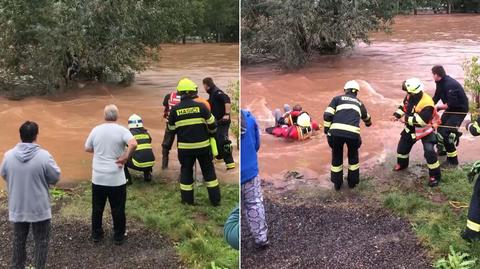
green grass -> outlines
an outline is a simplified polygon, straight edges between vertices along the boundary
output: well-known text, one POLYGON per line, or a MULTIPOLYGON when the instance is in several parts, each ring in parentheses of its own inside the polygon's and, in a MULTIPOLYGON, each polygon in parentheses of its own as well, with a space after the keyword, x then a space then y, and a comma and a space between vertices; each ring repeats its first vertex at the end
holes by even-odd
MULTIPOLYGON (((387 187, 383 186, 380 192, 374 187, 367 187, 363 188, 363 192, 368 192, 370 196, 378 197, 385 207, 390 209, 409 220, 415 233, 422 243, 428 249, 431 256, 436 260, 447 256, 450 252, 450 245, 456 252, 464 252, 470 254, 472 258, 480 260, 480 243, 469 244, 460 237, 461 231, 465 228, 468 208, 454 208, 450 203, 450 201, 458 202, 462 205, 468 205, 473 189, 473 184, 468 182, 467 177, 468 166, 461 169, 442 170, 442 182, 438 188, 431 189, 426 184, 414 187, 407 187, 401 184, 391 184, 387 187), (437 197, 435 200, 431 197, 437 197)), ((373 185, 372 179, 367 179, 365 185, 369 186, 373 185)), ((475 268, 480 268, 480 264, 477 264, 475 268)))
MULTIPOLYGON (((171 238, 182 261, 189 268, 211 268, 213 263, 218 268, 238 268, 239 253, 228 245, 223 238, 223 226, 230 212, 238 203, 238 185, 232 184, 221 184, 222 200, 221 207, 212 207, 208 199, 208 194, 205 186, 199 186, 195 188, 196 206, 188 206, 180 203, 180 192, 178 184, 155 182, 151 184, 143 184, 140 180, 136 180, 134 185, 128 187, 126 211, 127 217, 134 218, 143 223, 146 227, 154 229, 171 238)), ((73 199, 72 202, 62 208, 62 216, 68 218, 89 218, 91 203, 91 189, 85 184, 84 190, 80 196, 73 199)))

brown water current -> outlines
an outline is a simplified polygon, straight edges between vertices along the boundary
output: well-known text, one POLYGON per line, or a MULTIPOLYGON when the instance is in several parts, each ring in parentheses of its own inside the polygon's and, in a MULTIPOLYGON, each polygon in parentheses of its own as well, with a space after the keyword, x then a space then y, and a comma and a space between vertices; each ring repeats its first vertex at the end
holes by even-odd
MULTIPOLYGON (((288 103, 292 105, 298 103, 318 121, 323 122, 323 112, 333 97, 342 93, 344 83, 348 80, 355 79, 360 81, 361 89, 359 97, 366 105, 373 118, 373 125, 370 129, 362 125, 362 134, 363 144, 360 150, 361 167, 363 171, 374 165, 386 163, 388 168, 394 164, 397 144, 403 124, 389 122, 389 117, 400 103, 404 95, 401 89, 401 82, 410 77, 418 77, 424 81, 427 92, 433 96, 435 86, 430 69, 434 64, 442 64, 449 75, 463 83, 463 75, 462 64, 465 59, 475 55, 480 56, 480 16, 474 15, 422 15, 396 17, 391 34, 376 33, 371 36, 372 43, 368 45, 361 43, 354 49, 340 55, 326 56, 318 56, 311 64, 297 72, 289 73, 278 72, 273 65, 252 66, 242 69, 242 107, 249 109, 255 114, 262 128, 273 125, 271 111, 288 103)), ((259 155, 261 176, 281 186, 284 173, 290 169, 304 174, 305 179, 312 179, 317 185, 330 187, 329 172, 331 153, 322 131, 315 137, 307 141, 299 142, 290 142, 274 137, 263 132, 261 137, 263 144, 259 155)), ((475 139, 462 128, 464 135, 458 150, 460 161, 464 163, 478 159, 480 148, 480 139, 475 139)), ((423 153, 419 142, 410 155, 413 162, 423 161, 423 153)))
MULTIPOLYGON (((0 153, 2 157, 4 152, 14 146, 19 140, 18 128, 26 120, 36 121, 40 126, 40 131, 38 143, 52 154, 57 161, 62 170, 62 183, 66 184, 89 180, 91 176, 91 155, 84 152, 84 143, 91 129, 103 121, 103 109, 106 104, 112 103, 118 105, 120 112, 119 123, 126 126, 128 117, 134 113, 138 114, 143 118, 145 126, 153 137, 153 144, 158 163, 153 171, 163 177, 167 176, 172 179, 176 179, 179 172, 179 166, 176 154, 176 148, 172 149, 170 156, 170 169, 164 172, 160 170, 161 154, 161 144, 165 127, 162 104, 164 95, 173 90, 181 77, 189 77, 197 83, 202 97, 208 97, 202 86, 202 79, 208 76, 212 77, 218 86, 225 90, 230 83, 238 80, 239 74, 239 46, 230 44, 190 44, 188 45, 164 45, 160 51, 160 61, 153 64, 148 70, 138 74, 135 84, 128 87, 118 87, 94 83, 86 84, 81 89, 51 97, 33 97, 20 101, 11 101, 0 97, 0 122, 2 122, 2 133, 0 137, 0 153)), ((238 182, 238 169, 226 173, 224 163, 216 165, 219 179, 231 182, 238 182)), ((4 181, 0 180, 0 188, 4 181)), ((239 157, 234 157, 237 162, 239 157)))

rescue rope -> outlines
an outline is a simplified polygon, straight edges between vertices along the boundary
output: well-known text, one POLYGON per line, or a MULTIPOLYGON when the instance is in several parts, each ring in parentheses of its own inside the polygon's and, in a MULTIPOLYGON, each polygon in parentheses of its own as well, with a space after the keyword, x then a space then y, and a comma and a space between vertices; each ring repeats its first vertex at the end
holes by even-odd
POLYGON ((467 208, 469 207, 467 203, 456 201, 451 201, 453 200, 449 201, 449 204, 454 208, 459 209, 463 208, 467 208))
POLYGON ((455 114, 466 115, 470 113, 471 112, 453 112, 445 111, 442 113, 447 114, 455 114))

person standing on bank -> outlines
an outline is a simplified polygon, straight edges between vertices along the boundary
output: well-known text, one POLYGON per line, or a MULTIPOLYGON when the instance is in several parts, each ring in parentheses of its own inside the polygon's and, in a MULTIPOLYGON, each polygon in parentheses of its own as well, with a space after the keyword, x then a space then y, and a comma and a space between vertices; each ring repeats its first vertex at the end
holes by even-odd
POLYGON ((103 238, 104 234, 102 223, 103 213, 107 198, 109 201, 113 220, 114 234, 113 238, 115 244, 119 245, 123 243, 125 237, 126 225, 125 209, 126 197, 126 179, 124 171, 124 166, 135 150, 137 146, 137 141, 128 129, 116 123, 119 113, 118 108, 114 105, 107 105, 104 110, 104 118, 105 122, 93 128, 85 143, 85 151, 93 153, 92 174, 92 238, 94 242, 98 242, 103 238))
POLYGON ((35 122, 27 121, 19 128, 21 142, 12 149, 6 152, 0 169, 2 177, 6 180, 8 196, 9 221, 13 223, 13 254, 11 267, 16 269, 25 268, 26 256, 26 243, 29 231, 31 225, 32 228, 34 243, 34 265, 36 269, 41 269, 45 268, 47 258, 52 216, 49 192, 49 185, 54 185, 59 181, 60 173, 60 169, 49 152, 41 148, 36 142, 38 134, 39 128, 35 122))
POLYGON ((442 156, 447 155, 447 165, 456 166, 458 165, 458 156, 456 148, 458 145, 461 134, 458 130, 467 114, 469 110, 469 106, 468 99, 463 88, 459 82, 447 75, 442 65, 437 65, 432 68, 432 74, 437 87, 433 98, 437 111, 445 110, 441 117, 441 122, 442 126, 439 126, 437 130, 437 138, 438 142, 437 146, 439 155, 442 156), (441 100, 443 105, 437 104, 441 100))
POLYGON ((347 180, 349 188, 354 188, 359 182, 359 149, 362 143, 360 133, 360 120, 362 120, 368 128, 372 125, 371 117, 368 112, 364 104, 358 99, 357 95, 360 89, 359 83, 352 79, 344 84, 344 94, 334 97, 324 113, 324 131, 327 136, 327 140, 329 145, 332 149, 331 176, 331 180, 334 184, 335 190, 339 191, 343 183, 343 159, 344 145, 346 144, 348 151, 348 171, 347 180))
POLYGON ((229 139, 229 129, 231 122, 230 116, 231 110, 231 104, 230 97, 217 87, 214 83, 212 78, 208 77, 203 79, 203 84, 204 88, 209 95, 208 101, 211 107, 211 111, 214 116, 217 123, 217 130, 216 137, 218 149, 218 156, 215 158, 219 160, 223 159, 226 165, 227 170, 234 169, 235 167, 235 163, 232 154, 232 147, 231 142, 229 139))

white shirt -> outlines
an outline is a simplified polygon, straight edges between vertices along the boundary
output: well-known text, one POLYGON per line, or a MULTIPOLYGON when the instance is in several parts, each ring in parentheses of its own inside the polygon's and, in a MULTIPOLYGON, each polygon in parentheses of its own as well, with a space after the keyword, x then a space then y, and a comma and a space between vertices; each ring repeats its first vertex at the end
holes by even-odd
POLYGON ((94 149, 94 154, 92 164, 92 183, 97 185, 108 186, 118 186, 126 184, 126 180, 123 167, 118 167, 117 160, 123 153, 129 140, 133 138, 133 136, 128 129, 116 123, 104 123, 97 126, 92 130, 86 141, 85 146, 86 149, 94 149))

